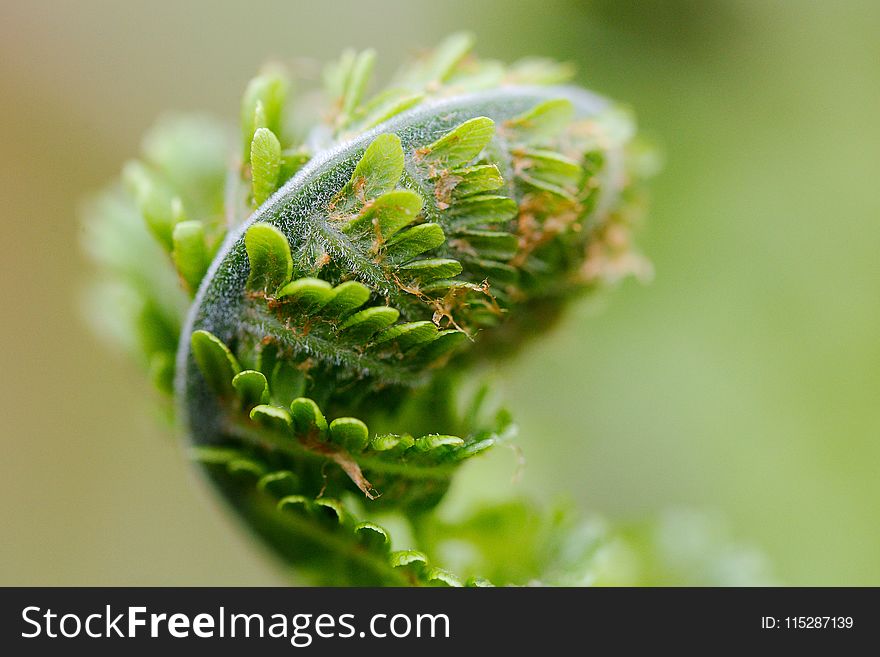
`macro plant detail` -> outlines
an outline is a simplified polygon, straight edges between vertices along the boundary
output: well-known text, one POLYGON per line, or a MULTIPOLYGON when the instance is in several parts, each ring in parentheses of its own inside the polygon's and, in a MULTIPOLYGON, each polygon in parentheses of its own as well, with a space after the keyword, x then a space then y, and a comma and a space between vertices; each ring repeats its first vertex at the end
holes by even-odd
POLYGON ((282 68, 269 68, 250 82, 242 99, 239 137, 209 119, 187 117, 165 120, 145 139, 143 159, 126 164, 121 183, 95 201, 88 215, 86 245, 101 269, 90 301, 104 333, 136 353, 165 397, 193 457, 229 505, 276 554, 315 583, 337 585, 434 585, 638 583, 630 564, 655 560, 652 529, 612 531, 603 523, 521 500, 475 508, 467 519, 452 522, 436 512, 462 464, 515 437, 510 412, 492 407, 483 377, 489 368, 550 328, 568 302, 648 269, 630 240, 642 208, 641 180, 646 168, 630 114, 597 95, 565 84, 574 72, 566 65, 533 58, 507 66, 472 55, 472 37, 457 34, 401 70, 386 89, 367 95, 375 54, 347 52, 324 71, 322 89, 293 93, 293 81, 282 68), (443 560, 448 541, 467 547, 452 569, 443 560))

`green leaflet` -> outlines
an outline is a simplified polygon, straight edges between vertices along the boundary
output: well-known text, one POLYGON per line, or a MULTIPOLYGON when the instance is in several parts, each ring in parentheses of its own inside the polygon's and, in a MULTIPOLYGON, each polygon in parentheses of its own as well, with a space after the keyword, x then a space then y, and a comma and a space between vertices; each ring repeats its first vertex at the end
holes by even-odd
POLYGON ((518 214, 518 206, 514 200, 505 196, 484 194, 466 198, 458 201, 445 212, 452 226, 458 229, 478 228, 489 227, 505 223, 513 219, 518 214))
POLYGON ((397 261, 405 261, 423 253, 441 246, 445 241, 445 236, 442 228, 437 223, 425 223, 413 227, 405 231, 399 232, 385 243, 385 251, 397 261))
POLYGON ((342 335, 352 340, 360 342, 366 340, 380 330, 387 327, 396 322, 399 316, 399 311, 393 308, 381 306, 367 308, 352 315, 341 324, 342 335))
POLYGON ((505 123, 505 129, 512 134, 512 142, 526 145, 535 144, 542 144, 558 136, 572 120, 574 113, 574 108, 571 100, 560 98, 542 102, 532 109, 505 123))
POLYGON ((252 182, 254 203, 258 207, 271 196, 277 188, 281 169, 281 145, 274 133, 267 128, 261 127, 255 131, 251 147, 252 182))
POLYGON ((421 93, 413 93, 406 89, 392 88, 378 94, 362 105, 352 118, 352 123, 361 130, 367 130, 420 103, 426 97, 421 93))
POLYGON ((404 156, 399 137, 393 134, 385 134, 379 136, 368 146, 345 187, 340 191, 333 205, 343 212, 368 202, 394 189, 401 177, 404 166, 404 156))
POLYGON ((421 344, 435 339, 438 333, 436 326, 431 321, 420 321, 416 322, 404 323, 395 325, 381 332, 375 339, 374 344, 381 345, 394 342, 402 351, 406 351, 421 344))
POLYGON ((425 573, 424 578, 428 586, 437 587, 452 587, 457 588, 465 586, 460 579, 450 572, 438 567, 429 567, 425 573))
POLYGON ((448 78, 455 68, 473 47, 475 42, 474 36, 469 33, 460 33, 451 36, 439 45, 431 58, 427 67, 427 79, 431 81, 442 81, 448 78))
POLYGON ((334 289, 330 283, 319 279, 309 278, 303 278, 292 281, 280 288, 276 294, 277 298, 292 301, 306 308, 319 308, 325 305, 334 295, 334 289))
POLYGON ((170 252, 173 248, 173 240, 172 236, 175 219, 172 203, 174 196, 173 191, 153 172, 140 162, 129 162, 123 172, 123 177, 130 192, 134 197, 147 226, 156 239, 170 252))
POLYGON ((414 550, 403 550, 391 554, 391 562, 394 568, 404 572, 407 579, 416 582, 421 582, 428 586, 451 587, 460 587, 464 585, 456 576, 441 568, 430 566, 427 556, 422 552, 414 550))
POLYGON ((466 58, 451 75, 446 78, 445 82, 449 87, 466 92, 474 92, 493 88, 505 84, 506 70, 502 62, 490 60, 478 60, 466 58))
POLYGON ((562 84, 572 79, 576 72, 574 64, 567 62, 558 62, 546 58, 530 57, 518 61, 509 67, 507 74, 508 79, 513 83, 519 84, 552 85, 562 84))
POLYGON ((361 452, 369 443, 369 432, 367 426, 360 420, 356 418, 338 418, 329 423, 330 440, 341 445, 351 452, 361 452))
POLYGON ((383 453, 390 456, 398 456, 402 454, 413 446, 415 442, 411 435, 406 434, 400 435, 394 434, 376 435, 371 441, 369 445, 370 449, 374 452, 383 453))
POLYGON ((229 474, 236 479, 245 481, 254 478, 258 478, 264 475, 265 471, 265 467, 256 461, 246 458, 235 458, 227 462, 226 467, 229 474))
POLYGON ((417 355, 421 362, 432 363, 453 352, 462 345, 467 342, 467 335, 462 331, 452 329, 439 332, 434 339, 420 348, 417 355))
POLYGON ((474 37, 468 33, 458 33, 452 35, 443 41, 432 53, 422 60, 411 65, 401 76, 402 84, 414 88, 429 88, 449 79, 462 61, 472 48, 474 43, 474 37))
POLYGON ((417 450, 425 452, 445 448, 460 447, 464 445, 464 441, 459 437, 446 435, 432 434, 419 438, 414 445, 417 450))
POLYGON ((404 550, 393 553, 392 557, 392 565, 395 567, 404 567, 416 564, 423 566, 427 565, 427 558, 425 554, 419 551, 413 550, 404 550))
POLYGON ((370 295, 370 289, 358 282, 354 281, 347 281, 339 285, 334 288, 333 296, 329 299, 322 309, 323 315, 333 317, 343 317, 366 303, 370 295))
POLYGON ((424 162, 439 167, 450 169, 463 166, 472 161, 486 146, 494 135, 495 126, 493 121, 486 117, 476 117, 463 123, 433 143, 419 150, 418 154, 424 162))
POLYGON ((355 532, 361 542, 368 550, 375 551, 387 554, 390 550, 391 540, 389 534, 385 529, 378 525, 368 521, 357 523, 355 528, 355 532))
POLYGON ((277 136, 282 134, 282 119, 284 106, 290 84, 285 74, 276 68, 252 79, 249 83, 243 97, 241 107, 241 120, 242 136, 246 161, 248 161, 252 150, 252 143, 257 129, 262 127, 267 129, 277 136))
POLYGON ((375 51, 370 49, 359 53, 353 50, 349 49, 344 51, 339 59, 326 66, 323 73, 324 86, 330 96, 336 100, 338 115, 337 123, 344 125, 349 121, 358 108, 370 79, 375 62, 375 51))
POLYGON ((149 166, 173 186, 175 194, 181 198, 190 215, 210 226, 214 223, 216 213, 222 212, 222 196, 226 182, 229 151, 228 126, 210 116, 194 115, 190 116, 168 116, 160 119, 158 123, 145 137, 143 143, 144 157, 149 166))
POLYGON ((295 175, 311 158, 310 154, 304 150, 296 149, 288 149, 281 152, 280 159, 280 167, 278 177, 278 186, 282 185, 295 175))
POLYGON ((374 50, 367 50, 362 52, 354 58, 346 80, 342 101, 342 109, 343 115, 350 115, 360 103, 374 67, 376 54, 374 50))
POLYGON ((191 220, 178 223, 174 226, 172 238, 173 245, 172 256, 178 272, 190 291, 194 292, 198 287, 209 265, 210 261, 203 224, 199 221, 191 220))
POLYGON ((198 330, 193 332, 191 339, 193 357, 194 357, 208 385, 219 395, 226 396, 233 393, 232 380, 241 369, 235 357, 226 345, 215 336, 205 330, 198 330))
POLYGON ((504 181, 496 165, 480 165, 451 171, 449 175, 457 179, 451 193, 456 197, 464 197, 496 190, 503 186, 504 181))
POLYGON ((458 260, 438 258, 436 259, 415 260, 401 266, 398 271, 404 274, 419 282, 427 282, 438 279, 445 278, 452 278, 462 272, 462 268, 461 264, 458 260))
POLYGON ((518 239, 516 235, 510 233, 481 230, 462 230, 455 233, 455 240, 460 244, 465 252, 478 254, 488 259, 503 261, 510 260, 516 254, 518 246, 518 239))
POLYGON ((519 162, 520 179, 538 189, 550 192, 566 198, 574 198, 578 191, 584 172, 581 166, 576 162, 556 152, 544 150, 522 150, 515 154, 519 162))
POLYGON ((371 232, 378 239, 387 240, 403 228, 415 221, 422 208, 423 202, 422 197, 414 191, 408 190, 394 190, 383 194, 367 205, 357 217, 343 226, 343 232, 350 234, 361 232, 371 232))
POLYGON ((177 335, 179 328, 174 319, 169 316, 164 308, 152 302, 147 302, 139 309, 134 322, 134 327, 141 346, 151 360, 156 354, 173 354, 177 335))
POLYGON ((313 502, 313 507, 320 515, 322 519, 329 523, 344 526, 349 519, 347 511, 341 502, 332 498, 318 497, 313 502))
POLYGON ((323 439, 328 431, 328 424, 318 405, 313 400, 306 398, 297 398, 291 404, 291 413, 294 428, 297 434, 302 436, 307 435, 314 435, 315 438, 323 439))
POLYGON ((286 407, 295 399, 305 393, 306 381, 304 373, 297 368, 295 364, 285 359, 278 359, 267 373, 271 384, 270 388, 271 392, 270 396, 272 403, 286 407))
POLYGON ((470 268, 476 272, 478 276, 493 280, 502 285, 509 285, 518 282, 520 272, 516 267, 499 261, 481 258, 474 258, 469 260, 468 264, 470 268))
POLYGON ((302 482, 300 477, 294 473, 288 470, 280 470, 265 474, 258 480, 257 485, 258 490, 266 493, 277 499, 296 494, 302 487, 302 482))
POLYGON ((172 393, 173 387, 175 372, 175 355, 171 352, 155 352, 149 358, 149 373, 150 379, 159 390, 166 393, 172 393))
POLYGON ((323 85, 327 93, 331 98, 340 99, 344 93, 349 76, 357 54, 355 50, 351 49, 345 49, 337 60, 326 63, 322 73, 323 85))
POLYGON ((251 370, 248 370, 237 373, 232 380, 232 385, 240 399, 244 408, 249 409, 254 406, 267 403, 269 400, 269 393, 268 382, 265 376, 262 372, 251 370))
POLYGON ((282 433, 286 433, 290 431, 293 426, 291 416, 285 409, 280 408, 270 405, 262 404, 254 407, 249 414, 250 419, 260 426, 271 431, 282 433))
POLYGON ((247 283, 247 288, 252 291, 264 291, 271 294, 280 286, 290 279, 292 274, 293 263, 289 245, 287 239, 277 228, 265 223, 255 223, 247 230, 244 240, 250 267, 250 271, 247 283))

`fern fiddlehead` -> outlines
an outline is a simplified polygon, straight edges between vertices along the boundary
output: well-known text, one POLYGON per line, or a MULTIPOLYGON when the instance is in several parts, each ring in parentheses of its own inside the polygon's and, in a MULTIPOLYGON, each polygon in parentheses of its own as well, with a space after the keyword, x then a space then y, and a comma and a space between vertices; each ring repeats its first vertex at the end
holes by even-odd
POLYGON ((471 38, 459 34, 401 72, 392 87, 364 100, 374 53, 348 53, 326 70, 322 111, 308 94, 300 103, 288 97, 289 78, 273 69, 251 81, 243 99, 240 154, 227 172, 224 133, 207 122, 171 122, 146 142, 146 158, 125 168, 126 191, 110 193, 95 212, 89 239, 110 277, 102 293, 133 324, 118 333, 140 336, 139 348, 159 387, 174 396, 178 419, 191 443, 193 455, 228 502, 276 552, 320 583, 458 585, 461 581, 416 550, 392 551, 389 535, 372 517, 392 510, 410 519, 425 544, 441 529, 429 519, 461 463, 508 439, 512 426, 506 413, 486 414, 481 390, 462 400, 461 387, 485 363, 505 355, 548 327, 568 300, 645 266, 629 244, 637 202, 629 117, 602 98, 563 83, 570 73, 566 66, 532 59, 508 67, 470 55, 471 38), (161 267, 170 258, 176 275, 161 267))

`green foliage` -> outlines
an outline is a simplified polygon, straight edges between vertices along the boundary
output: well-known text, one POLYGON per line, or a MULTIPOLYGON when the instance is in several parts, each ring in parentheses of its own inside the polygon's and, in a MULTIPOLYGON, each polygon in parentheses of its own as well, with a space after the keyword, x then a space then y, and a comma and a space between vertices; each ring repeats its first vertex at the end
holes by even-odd
POLYGON ((281 146, 279 140, 272 131, 267 128, 261 127, 255 131, 250 149, 252 173, 253 199, 256 205, 262 204, 276 190, 281 170, 281 146))
POLYGON ((370 290, 364 285, 355 281, 347 281, 340 284, 334 288, 332 297, 330 297, 322 309, 324 315, 333 318, 343 317, 366 303, 370 296, 370 290))
POLYGON ((391 237, 403 228, 414 221, 422 208, 423 200, 421 196, 415 192, 408 190, 394 190, 381 195, 365 205, 362 211, 343 226, 343 232, 348 233, 362 232, 367 233, 374 233, 378 239, 386 239, 391 237))
POLYGON ((191 292, 195 291, 205 274, 210 263, 209 253, 203 224, 196 220, 178 222, 174 227, 172 235, 173 251, 172 251, 174 262, 183 281, 191 292))
POLYGON ((321 308, 329 302, 336 294, 333 286, 329 283, 320 279, 312 278, 302 278, 290 282, 280 288, 276 294, 277 298, 295 302, 302 309, 321 308))
POLYGON ((347 73, 342 98, 342 111, 343 115, 351 114, 360 103, 371 75, 375 62, 375 51, 367 50, 355 56, 347 73))
POLYGON ((256 425, 265 430, 285 434, 290 431, 293 425, 291 414, 285 409, 269 405, 262 404, 250 409, 249 417, 256 425))
POLYGON ((405 262, 427 251, 431 251, 444 244, 446 239, 442 227, 435 223, 426 223, 414 227, 402 233, 398 233, 385 243, 385 253, 396 261, 405 262))
POLYGON ((467 164, 477 156, 489 142, 494 134, 494 122, 486 117, 477 117, 464 122, 436 141, 420 150, 419 155, 428 163, 438 167, 452 169, 467 164))
POLYGON ((275 135, 282 135, 282 125, 284 108, 290 84, 285 74, 277 69, 273 69, 251 80, 246 89, 241 103, 241 117, 242 135, 246 161, 248 161, 252 150, 252 143, 258 129, 265 128, 275 135))
POLYGON ((395 188, 403 172, 404 166, 404 156, 399 137, 393 134, 383 134, 378 137, 368 146, 348 182, 339 193, 339 198, 346 203, 340 210, 350 209, 356 203, 360 206, 395 188))
POLYGON ((505 128, 513 134, 515 141, 528 145, 545 142, 559 135, 570 124, 575 110, 570 100, 563 98, 544 101, 530 110, 508 121, 505 128))
POLYGON ((247 284, 247 288, 252 291, 274 291, 291 278, 293 263, 289 245, 285 236, 276 228, 268 224, 254 224, 246 233, 245 242, 250 268, 247 284))
POLYGON ((149 229, 165 248, 169 250, 173 247, 172 234, 174 225, 173 194, 149 169, 139 162, 131 162, 124 171, 124 178, 149 229))
POLYGON ((369 432, 366 424, 356 418, 337 418, 330 423, 329 427, 331 440, 351 452, 359 452, 364 450, 369 443, 369 432))
POLYGON ((487 412, 484 391, 466 392, 482 362, 506 354, 548 326, 547 318, 572 298, 618 278, 636 258, 628 238, 635 219, 638 172, 629 168, 630 119, 596 96, 557 84, 571 77, 571 67, 533 58, 508 67, 473 56, 471 35, 455 35, 398 74, 389 88, 367 95, 376 53, 348 51, 324 72, 326 124, 302 126, 301 100, 290 95, 291 81, 280 69, 270 69, 249 83, 240 108, 241 160, 225 175, 225 152, 209 134, 190 140, 173 127, 149 140, 146 158, 126 166, 126 214, 106 208, 99 236, 102 263, 136 297, 143 354, 162 390, 173 391, 197 458, 227 501, 278 554, 323 584, 486 586, 485 574, 500 583, 587 581, 603 543, 572 530, 572 523, 522 504, 480 510, 460 524, 441 522, 435 513, 461 464, 510 439, 515 430, 506 411, 487 412), (107 255, 115 243, 128 240, 133 216, 138 231, 155 239, 143 266, 107 255), (448 539, 469 542, 476 557, 457 566, 466 581, 435 565, 426 552, 443 554, 448 539), (175 277, 196 301, 159 292, 164 260, 173 260, 175 277), (382 516, 410 523, 413 539, 391 537, 378 521, 382 516), (179 342, 184 371, 173 371, 179 342))
POLYGON ((193 356, 207 384, 218 394, 226 396, 234 393, 233 380, 239 373, 241 369, 235 357, 223 342, 207 331, 199 330, 192 333, 191 339, 193 356))
POLYGON ((399 318, 399 313, 396 309, 383 306, 376 306, 361 311, 348 318, 341 326, 342 334, 351 340, 360 341, 369 339, 379 331, 393 324, 399 318))
POLYGON ((291 412, 293 420, 293 427, 296 433, 306 438, 322 440, 325 439, 328 428, 328 424, 323 414, 318 406, 313 400, 306 398, 297 398, 291 404, 291 412))
POLYGON ((432 52, 427 54, 423 59, 414 63, 399 76, 409 86, 421 87, 438 86, 453 76, 464 59, 472 49, 475 41, 473 35, 466 33, 459 33, 449 37, 432 52))
POLYGON ((265 375, 261 372, 252 370, 246 370, 234 375, 231 383, 236 393, 241 400, 243 408, 250 409, 258 405, 267 403, 269 400, 269 391, 268 382, 265 375))

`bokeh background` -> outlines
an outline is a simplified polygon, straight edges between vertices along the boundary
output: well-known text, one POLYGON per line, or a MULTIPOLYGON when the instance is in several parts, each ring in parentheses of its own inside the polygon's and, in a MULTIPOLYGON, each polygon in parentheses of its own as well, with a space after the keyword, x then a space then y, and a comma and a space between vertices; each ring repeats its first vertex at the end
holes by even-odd
MULTIPOLYGON (((187 468, 175 441, 150 408, 150 389, 132 365, 104 350, 83 324, 79 301, 88 270, 78 248, 77 208, 84 196, 100 188, 138 148, 140 136, 164 110, 207 110, 235 121, 239 95, 248 77, 268 58, 327 60, 346 46, 377 46, 386 73, 402 58, 462 27, 477 33, 480 53, 506 59, 541 53, 578 63, 580 82, 634 106, 644 131, 659 143, 667 164, 653 185, 653 208, 640 242, 657 269, 651 285, 628 282, 613 294, 575 307, 558 331, 498 374, 502 388, 522 426, 520 444, 529 461, 518 490, 548 498, 565 493, 584 508, 614 519, 639 519, 671 507, 697 507, 725 517, 733 535, 764 550, 782 581, 794 584, 880 584, 880 94, 880 5, 876 1, 693 1, 383 2, 40 2, 2 2, 0 25, 0 172, 2 243, 0 526, 0 584, 267 584, 283 582, 280 572, 231 527, 187 468)), ((496 495, 510 491, 514 457, 503 451, 469 467, 455 494, 496 495)))

